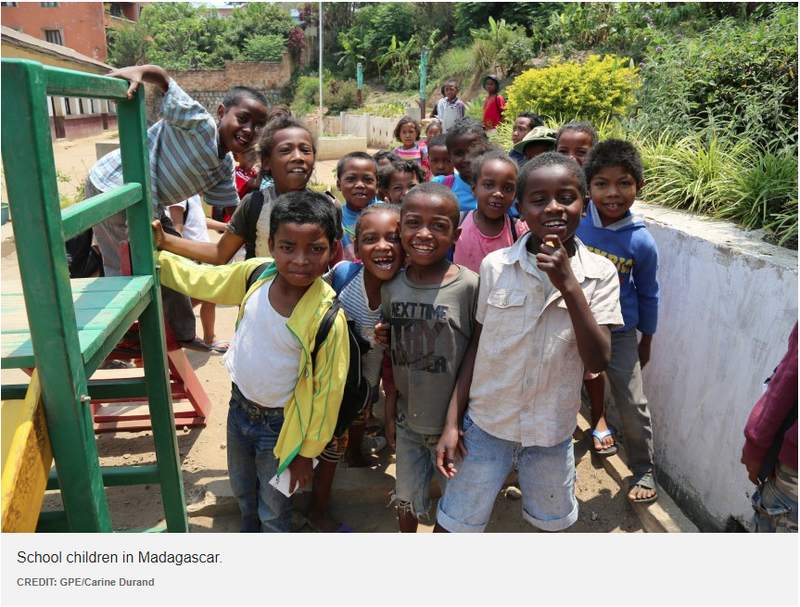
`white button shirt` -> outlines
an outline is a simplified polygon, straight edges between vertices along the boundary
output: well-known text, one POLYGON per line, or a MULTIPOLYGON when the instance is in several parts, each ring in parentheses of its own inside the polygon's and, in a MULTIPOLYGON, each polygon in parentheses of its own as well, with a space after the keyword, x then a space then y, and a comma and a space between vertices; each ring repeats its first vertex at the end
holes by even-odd
MULTIPOLYGON (((550 447, 566 440, 574 430, 580 403, 580 392, 584 366, 578 351, 576 338, 565 302, 557 288, 548 297, 538 271, 528 259, 526 246, 530 236, 528 232, 511 247, 492 252, 483 260, 480 270, 480 288, 476 318, 483 326, 478 348, 468 404, 469 415, 480 428, 496 437, 530 446, 550 447)), ((609 260, 590 252, 575 238, 576 253, 570 259, 571 268, 599 325, 615 329, 623 325, 619 299, 619 281, 615 267, 609 260)))

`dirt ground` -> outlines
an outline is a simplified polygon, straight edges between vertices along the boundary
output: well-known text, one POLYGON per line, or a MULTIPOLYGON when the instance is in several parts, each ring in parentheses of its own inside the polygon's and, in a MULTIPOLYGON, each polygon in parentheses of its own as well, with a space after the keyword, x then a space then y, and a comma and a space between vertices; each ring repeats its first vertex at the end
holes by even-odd
MULTIPOLYGON (((184 351, 213 405, 206 427, 178 427, 177 432, 191 532, 237 532, 239 523, 238 509, 230 496, 227 476, 225 427, 230 387, 230 380, 220 354, 184 351)), ((374 457, 375 468, 352 469, 340 463, 334 487, 331 506, 334 516, 358 532, 397 532, 394 510, 388 506, 394 476, 394 455, 388 447, 374 457)), ((606 472, 597 456, 591 456, 591 443, 576 430, 575 452, 578 476, 576 491, 580 507, 579 519, 568 532, 607 532, 642 533, 645 529, 627 499, 626 493, 606 472)), ((107 495, 114 528, 119 530, 147 528, 164 524, 160 493, 158 485, 107 488, 107 495)), ((155 462, 151 432, 102 433, 96 438, 102 466, 120 466, 155 462)), ((73 194, 67 189, 78 185, 94 161, 94 141, 114 138, 112 133, 96 138, 55 144, 56 167, 71 178, 62 193, 73 194)), ((501 492, 497 497, 488 532, 531 532, 536 530, 521 518, 521 501, 507 497, 501 492)), ((217 307, 216 333, 220 340, 232 337, 236 315, 235 307, 217 307)), ((2 281, 19 280, 16 253, 4 244, 2 263, 2 281)), ((309 499, 307 493, 295 497, 294 520, 296 531, 311 532, 303 516, 309 499)), ((60 509, 59 492, 47 492, 44 509, 60 509)), ((2 370, 3 383, 20 381, 19 371, 2 370)), ((140 372, 136 370, 97 373, 122 375, 140 372)), ((430 532, 433 526, 422 523, 419 531, 430 532)), ((321 176, 331 173, 327 168, 317 171, 321 176)), ((378 405, 377 414, 382 418, 382 405, 378 405)), ((335 160, 324 163, 335 167, 335 160)), ((197 318, 198 332, 202 328, 197 318)), ((176 403, 176 409, 186 407, 176 403)))

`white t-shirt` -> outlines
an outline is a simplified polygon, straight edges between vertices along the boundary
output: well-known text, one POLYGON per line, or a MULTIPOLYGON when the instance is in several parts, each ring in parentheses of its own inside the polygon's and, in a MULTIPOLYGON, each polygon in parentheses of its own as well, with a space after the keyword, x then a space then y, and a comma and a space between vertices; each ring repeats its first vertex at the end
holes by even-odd
POLYGON ((224 357, 224 361, 232 380, 248 400, 264 407, 276 408, 285 406, 297 381, 302 346, 286 325, 288 318, 281 316, 274 308, 269 300, 269 293, 274 281, 258 289, 247 299, 242 318, 224 357))
POLYGON ((201 199, 199 195, 194 195, 188 199, 171 206, 180 207, 184 212, 184 216, 183 237, 190 241, 201 242, 210 242, 206 222, 206 218, 203 209, 201 199))

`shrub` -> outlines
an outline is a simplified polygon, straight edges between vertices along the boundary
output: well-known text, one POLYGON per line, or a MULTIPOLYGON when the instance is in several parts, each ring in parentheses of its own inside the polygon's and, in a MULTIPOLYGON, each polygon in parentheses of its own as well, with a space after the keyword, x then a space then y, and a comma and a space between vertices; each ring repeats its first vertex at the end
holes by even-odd
POLYGON ((287 41, 283 36, 274 34, 262 35, 254 36, 246 40, 244 44, 243 55, 246 61, 279 62, 282 60, 284 50, 286 49, 287 41))
POLYGON ((520 75, 506 90, 508 99, 507 114, 512 117, 523 111, 533 111, 544 117, 557 118, 567 117, 597 122, 605 120, 612 115, 624 113, 633 101, 633 92, 638 85, 637 68, 627 67, 630 60, 610 55, 602 57, 595 55, 589 57, 586 63, 562 62, 558 58, 547 68, 529 70, 520 75))
MULTIPOLYGON (((337 113, 351 108, 355 108, 357 103, 357 81, 353 79, 347 80, 333 80, 328 83, 327 87, 324 91, 324 97, 323 102, 329 113, 337 113)), ((362 103, 366 100, 368 93, 366 87, 362 87, 362 103)), ((318 91, 315 97, 318 104, 318 91)))

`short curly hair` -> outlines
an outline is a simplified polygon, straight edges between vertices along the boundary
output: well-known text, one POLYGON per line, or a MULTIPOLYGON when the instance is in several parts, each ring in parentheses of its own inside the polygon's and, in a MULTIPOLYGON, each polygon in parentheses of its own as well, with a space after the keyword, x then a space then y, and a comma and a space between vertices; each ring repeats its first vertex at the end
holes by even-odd
POLYGON ((557 166, 562 166, 568 169, 576 177, 581 195, 585 201, 587 193, 587 181, 584 171, 576 161, 565 155, 554 152, 546 152, 536 156, 523 165, 517 180, 517 191, 518 199, 521 201, 531 174, 534 171, 544 167, 557 166))
POLYGON ((277 230, 282 224, 290 223, 318 225, 324 232, 333 248, 341 221, 334 203, 324 194, 308 190, 284 193, 276 199, 270 215, 270 228, 269 237, 273 241, 277 230))
POLYGON ((589 135, 591 139, 591 145, 593 146, 597 145, 599 139, 596 131, 590 123, 585 121, 571 121, 560 127, 556 135, 556 145, 558 145, 558 141, 565 131, 575 131, 589 135))
POLYGON ((606 139, 595 146, 591 149, 584 162, 583 168, 588 182, 604 167, 620 166, 629 171, 634 178, 637 184, 642 183, 644 170, 641 155, 632 143, 618 139, 606 139))
POLYGON ((401 212, 401 219, 405 212, 406 204, 412 199, 418 197, 423 197, 427 199, 434 197, 438 197, 450 204, 449 216, 452 221, 454 229, 459 226, 461 209, 458 198, 454 192, 448 187, 443 184, 436 182, 424 182, 410 189, 406 195, 401 212))
POLYGON ((489 161, 496 160, 506 163, 513 168, 515 175, 518 173, 518 164, 504 152, 498 149, 490 149, 490 150, 478 156, 472 161, 471 176, 471 184, 476 186, 480 170, 483 164, 489 161))
POLYGON ((414 161, 401 159, 392 162, 388 165, 379 168, 378 173, 378 182, 379 188, 385 192, 389 187, 392 177, 396 173, 411 173, 416 175, 420 183, 424 182, 426 177, 424 169, 414 161))

